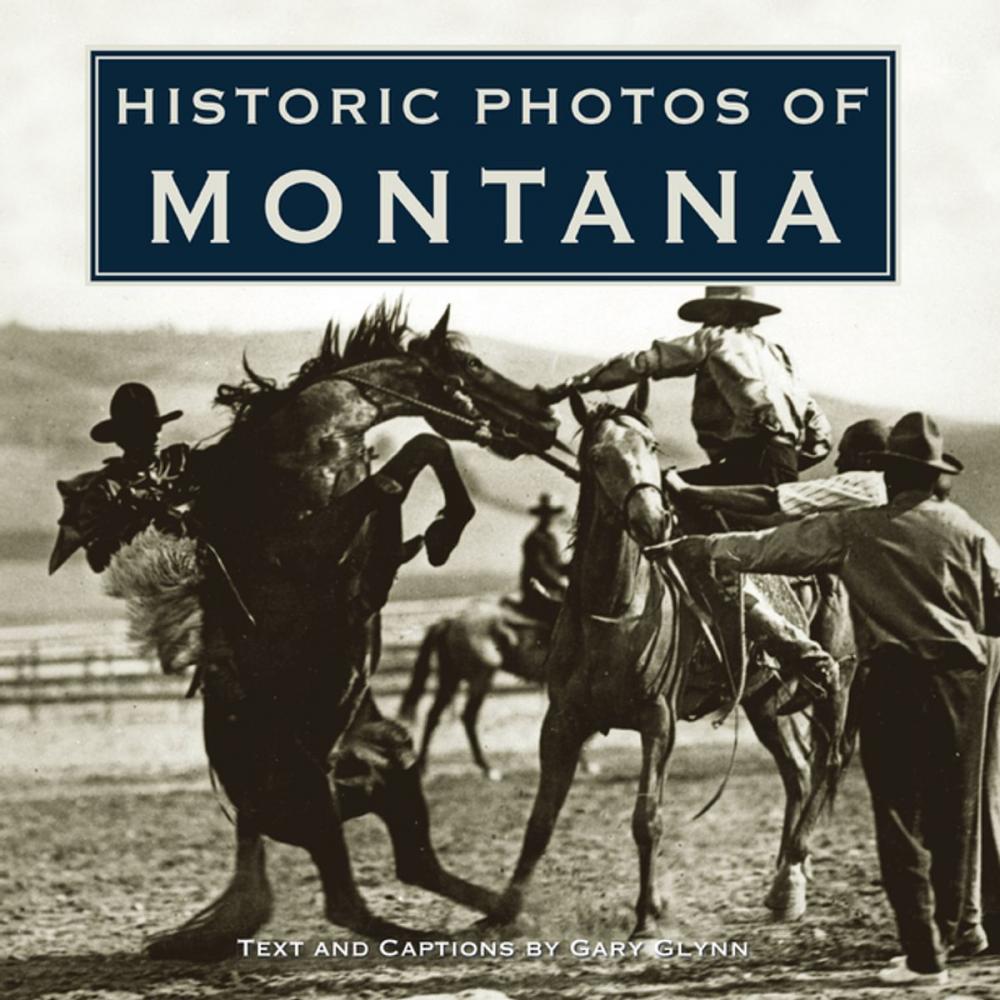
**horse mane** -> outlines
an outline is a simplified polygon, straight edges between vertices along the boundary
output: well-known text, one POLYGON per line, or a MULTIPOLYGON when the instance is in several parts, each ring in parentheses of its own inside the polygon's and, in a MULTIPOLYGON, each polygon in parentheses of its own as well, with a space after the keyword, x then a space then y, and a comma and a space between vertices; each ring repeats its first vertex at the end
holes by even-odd
POLYGON ((305 361, 287 384, 281 387, 276 380, 261 375, 252 369, 244 353, 243 366, 247 378, 236 384, 220 384, 213 404, 230 409, 233 414, 232 426, 245 424, 249 419, 270 415, 287 400, 311 385, 335 373, 366 362, 401 356, 412 350, 417 353, 426 336, 413 334, 408 327, 406 311, 401 298, 390 305, 383 299, 371 310, 366 312, 356 326, 350 330, 342 342, 340 325, 329 324, 324 334, 318 353, 305 361))

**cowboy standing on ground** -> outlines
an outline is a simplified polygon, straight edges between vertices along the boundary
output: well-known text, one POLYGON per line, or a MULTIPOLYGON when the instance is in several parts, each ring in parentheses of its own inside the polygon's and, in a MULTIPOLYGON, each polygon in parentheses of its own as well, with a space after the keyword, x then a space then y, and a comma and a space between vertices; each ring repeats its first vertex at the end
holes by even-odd
POLYGON ((528 512, 539 519, 536 525, 524 540, 522 547, 523 558, 520 578, 521 598, 521 610, 529 617, 545 621, 551 621, 557 603, 564 599, 567 582, 566 575, 568 567, 562 556, 558 540, 552 529, 555 520, 564 513, 565 508, 554 501, 549 493, 542 492, 537 503, 528 512))
POLYGON ((770 485, 797 480, 799 472, 821 461, 830 452, 831 430, 829 422, 798 379, 786 352, 756 329, 761 318, 778 313, 780 308, 754 300, 752 288, 737 286, 707 287, 704 297, 687 302, 677 311, 681 319, 702 324, 694 333, 671 340, 656 340, 648 350, 622 354, 545 391, 552 402, 563 398, 573 391, 611 390, 635 383, 643 378, 696 377, 691 417, 699 441, 712 463, 683 474, 689 482, 719 485, 754 483, 770 485))
POLYGON ((743 570, 795 574, 831 569, 839 574, 871 637, 861 725, 862 760, 872 799, 883 884, 895 914, 904 956, 879 971, 880 981, 897 984, 940 984, 947 981, 946 961, 966 905, 979 806, 987 682, 1000 634, 1000 547, 991 535, 956 505, 933 496, 940 474, 955 475, 960 469, 946 457, 936 424, 923 413, 909 413, 895 425, 878 463, 884 469, 889 502, 885 507, 820 514, 765 531, 679 539, 670 549, 676 559, 743 570))
POLYGON ((110 403, 110 417, 97 423, 89 434, 96 443, 115 443, 123 454, 106 459, 103 468, 56 483, 65 505, 59 521, 59 533, 49 562, 49 574, 54 573, 79 547, 84 549, 90 568, 99 573, 106 569, 114 554, 151 523, 169 534, 186 534, 185 521, 195 489, 191 448, 181 443, 156 451, 161 427, 183 415, 178 409, 161 415, 153 392, 142 383, 125 383, 117 388, 110 403))

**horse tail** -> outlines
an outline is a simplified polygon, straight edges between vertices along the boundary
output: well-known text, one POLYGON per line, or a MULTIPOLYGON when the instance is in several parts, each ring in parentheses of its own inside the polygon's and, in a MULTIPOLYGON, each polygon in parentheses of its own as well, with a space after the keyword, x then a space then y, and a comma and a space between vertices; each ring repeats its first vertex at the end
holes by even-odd
POLYGON ((413 666, 410 683, 403 697, 398 713, 398 718, 410 722, 414 720, 417 706, 423 694, 432 667, 432 658, 436 652, 440 656, 441 643, 450 619, 445 619, 434 623, 426 631, 413 666))

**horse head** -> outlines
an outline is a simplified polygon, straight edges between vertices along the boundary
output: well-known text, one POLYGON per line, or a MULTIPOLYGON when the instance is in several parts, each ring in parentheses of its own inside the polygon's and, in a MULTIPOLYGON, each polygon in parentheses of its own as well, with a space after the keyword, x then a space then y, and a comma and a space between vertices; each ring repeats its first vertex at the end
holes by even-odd
POLYGON ((543 452, 556 442, 558 421, 538 390, 525 388, 495 371, 468 349, 461 337, 448 331, 448 309, 429 334, 416 334, 409 328, 401 302, 381 303, 363 317, 341 342, 339 327, 328 325, 319 353, 306 361, 288 384, 282 386, 257 374, 244 362, 247 378, 239 384, 220 386, 216 401, 234 411, 233 430, 247 432, 233 436, 252 445, 255 452, 263 451, 262 432, 271 435, 267 447, 285 453, 302 440, 314 440, 317 451, 330 448, 339 437, 359 434, 374 424, 398 415, 422 416, 439 434, 451 439, 470 439, 509 459, 528 452, 543 452), (359 395, 367 404, 355 405, 359 395))
POLYGON ((584 494, 589 494, 596 517, 607 523, 617 524, 640 546, 654 545, 665 540, 671 524, 671 515, 661 488, 661 473, 657 457, 658 447, 646 409, 649 397, 648 382, 643 379, 624 408, 606 402, 590 409, 578 393, 570 394, 571 410, 583 429, 578 459, 582 478, 581 508, 584 494))
POLYGON ((426 395, 442 409, 489 426, 489 437, 477 436, 474 428, 441 414, 429 413, 424 417, 435 430, 449 438, 475 438, 503 457, 512 458, 530 451, 544 451, 554 444, 559 423, 539 390, 526 388, 500 374, 469 349, 462 339, 448 330, 450 306, 429 334, 423 337, 413 337, 407 345, 407 354, 421 361, 426 377, 426 395))

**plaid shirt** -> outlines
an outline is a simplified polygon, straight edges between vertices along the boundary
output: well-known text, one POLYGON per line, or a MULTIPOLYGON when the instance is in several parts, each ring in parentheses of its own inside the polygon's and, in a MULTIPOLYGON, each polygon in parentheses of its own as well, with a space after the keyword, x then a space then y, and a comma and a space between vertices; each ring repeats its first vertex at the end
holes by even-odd
POLYGON ((824 511, 855 509, 881 506, 888 503, 883 474, 876 471, 852 471, 820 479, 781 484, 776 487, 778 507, 781 512, 790 516, 799 517, 824 511))

